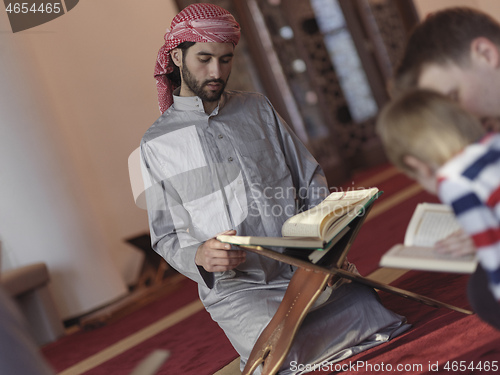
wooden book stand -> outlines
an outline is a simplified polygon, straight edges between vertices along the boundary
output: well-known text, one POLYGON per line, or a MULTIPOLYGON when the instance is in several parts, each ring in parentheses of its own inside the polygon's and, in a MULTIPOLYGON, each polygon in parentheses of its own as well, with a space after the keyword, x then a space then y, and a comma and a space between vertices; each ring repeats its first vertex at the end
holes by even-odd
POLYGON ((254 346, 244 369, 242 375, 252 375, 259 365, 263 364, 262 375, 273 375, 279 370, 291 347, 294 338, 299 328, 310 308, 324 289, 329 279, 333 275, 340 277, 407 298, 435 307, 445 307, 466 314, 473 314, 470 311, 398 288, 352 273, 341 268, 351 246, 372 206, 370 205, 363 216, 359 216, 350 223, 351 229, 320 262, 316 264, 258 246, 239 246, 244 249, 297 267, 281 303, 273 318, 261 334, 254 346))

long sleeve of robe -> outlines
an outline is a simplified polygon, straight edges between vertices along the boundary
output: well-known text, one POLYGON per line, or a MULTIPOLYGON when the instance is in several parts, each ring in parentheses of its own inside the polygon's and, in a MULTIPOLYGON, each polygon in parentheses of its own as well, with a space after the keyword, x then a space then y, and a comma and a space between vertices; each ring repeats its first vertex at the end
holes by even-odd
MULTIPOLYGON (((174 97, 174 104, 147 131, 141 142, 141 151, 148 205, 148 212, 153 248, 175 269, 198 283, 200 298, 213 319, 218 322, 240 355, 244 364, 259 334, 273 316, 280 303, 293 272, 291 266, 248 252, 246 261, 231 271, 210 273, 195 264, 195 252, 203 242, 226 230, 236 229, 238 235, 281 236, 281 227, 286 219, 321 202, 329 193, 324 173, 314 158, 273 108, 267 99, 260 94, 225 92, 217 108, 210 114, 206 114, 198 97, 174 97)), ((374 297, 372 291, 360 286, 347 286, 333 298, 343 300, 314 311, 318 323, 308 328, 307 335, 318 335, 319 341, 305 350, 301 344, 295 344, 289 356, 305 363, 322 358, 340 357, 366 346, 357 345, 376 334, 382 327, 388 331, 373 342, 386 340, 403 325, 405 319, 383 308, 374 297), (351 319, 353 301, 362 306, 368 316, 355 306, 356 314, 361 314, 362 318, 351 319), (359 332, 346 339, 345 334, 354 324, 359 332), (332 339, 324 340, 325 332, 332 339), (335 319, 334 314, 340 314, 340 320, 335 319)), ((284 374, 289 370, 289 365, 284 364, 284 374)))
POLYGON ((279 275, 285 270, 289 280, 289 268, 274 261, 254 256, 234 271, 241 272, 238 277, 232 272, 210 275, 195 265, 194 259, 198 246, 203 242, 228 229, 236 229, 239 235, 281 236, 281 226, 287 218, 322 201, 328 193, 326 180, 320 166, 263 96, 254 95, 228 95, 213 115, 208 115, 202 110, 175 110, 177 102, 172 110, 163 115, 148 132, 143 140, 142 149, 143 160, 151 180, 151 193, 146 196, 151 201, 149 214, 153 248, 175 268, 201 285, 206 296, 215 288, 223 295, 225 288, 218 289, 218 281, 229 276, 246 284, 271 281, 267 273, 279 275))

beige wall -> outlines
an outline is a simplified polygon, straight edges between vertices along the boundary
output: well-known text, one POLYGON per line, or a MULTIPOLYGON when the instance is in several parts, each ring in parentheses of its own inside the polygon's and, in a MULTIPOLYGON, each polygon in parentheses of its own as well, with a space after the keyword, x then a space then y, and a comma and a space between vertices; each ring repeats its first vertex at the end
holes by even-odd
POLYGON ((53 285, 58 303, 64 317, 76 315, 116 298, 125 291, 124 282, 138 271, 141 254, 122 242, 126 238, 148 230, 146 213, 135 206, 128 176, 128 156, 138 145, 143 134, 159 115, 153 71, 157 51, 163 43, 163 33, 176 12, 173 0, 150 0, 142 2, 128 0, 82 1, 70 12, 46 24, 14 34, 10 30, 6 12, 0 12, 0 70, 0 99, 2 103, 0 121, 0 169, 2 181, 0 187, 0 239, 3 248, 2 270, 37 261, 46 261, 54 276, 53 285), (97 298, 79 295, 83 293, 102 294, 97 298), (82 282, 88 284, 87 290, 79 289, 82 282))
POLYGON ((147 229, 146 212, 137 209, 133 202, 128 175, 128 156, 138 145, 143 134, 159 115, 156 103, 156 90, 152 74, 157 51, 163 42, 163 33, 176 11, 171 1, 149 0, 145 2, 126 0, 108 0, 104 2, 81 2, 68 14, 37 29, 48 33, 29 35, 28 41, 34 53, 52 105, 58 116, 58 130, 71 160, 95 220, 115 245, 126 237, 147 229))
POLYGON ((482 10, 500 21, 500 1, 496 0, 414 0, 414 2, 421 18, 425 18, 426 15, 437 10, 444 8, 456 6, 466 6, 482 10))

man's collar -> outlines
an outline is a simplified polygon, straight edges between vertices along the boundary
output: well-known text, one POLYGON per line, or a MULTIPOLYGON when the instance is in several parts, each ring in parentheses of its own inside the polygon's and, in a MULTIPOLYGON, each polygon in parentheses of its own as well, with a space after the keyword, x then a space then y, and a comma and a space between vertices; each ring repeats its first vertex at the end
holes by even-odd
MULTIPOLYGON (((205 112, 202 99, 197 96, 183 97, 179 96, 180 88, 177 88, 173 94, 173 98, 174 102, 173 105, 176 110, 185 111, 190 111, 205 112)), ((221 97, 219 101, 218 105, 210 115, 213 116, 217 115, 220 108, 222 108, 225 102, 225 91, 221 97)))
POLYGON ((202 100, 197 96, 185 97, 178 96, 174 94, 173 98, 174 100, 174 104, 173 102, 174 107, 176 110, 185 111, 199 111, 204 112, 204 108, 202 100))

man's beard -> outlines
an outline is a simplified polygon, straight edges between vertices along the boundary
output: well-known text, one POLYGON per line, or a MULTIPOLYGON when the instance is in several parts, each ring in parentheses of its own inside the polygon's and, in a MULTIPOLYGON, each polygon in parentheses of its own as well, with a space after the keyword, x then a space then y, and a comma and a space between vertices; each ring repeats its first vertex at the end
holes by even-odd
POLYGON ((219 101, 219 100, 223 93, 226 85, 226 82, 220 79, 207 80, 200 84, 193 76, 185 64, 181 71, 183 80, 183 83, 187 85, 187 87, 203 101, 212 102, 219 101), (214 91, 208 89, 204 90, 209 83, 220 83, 221 85, 220 90, 214 91))

